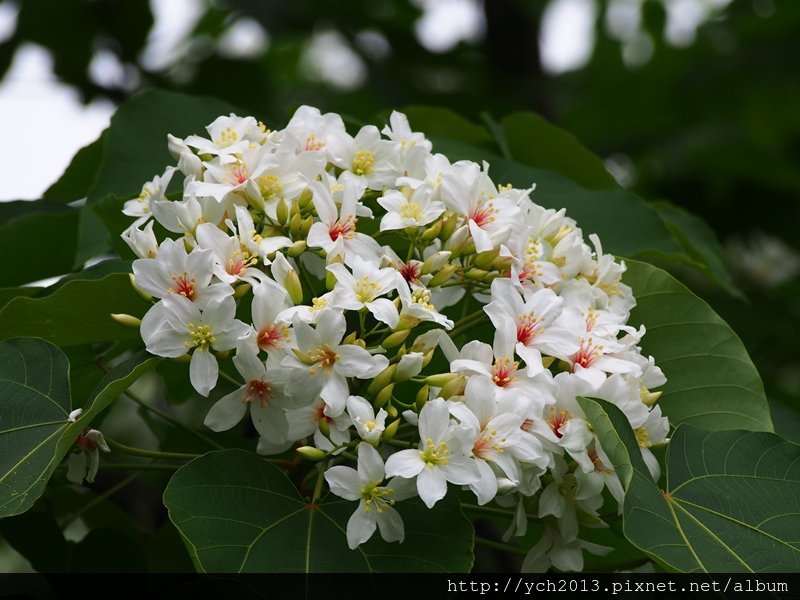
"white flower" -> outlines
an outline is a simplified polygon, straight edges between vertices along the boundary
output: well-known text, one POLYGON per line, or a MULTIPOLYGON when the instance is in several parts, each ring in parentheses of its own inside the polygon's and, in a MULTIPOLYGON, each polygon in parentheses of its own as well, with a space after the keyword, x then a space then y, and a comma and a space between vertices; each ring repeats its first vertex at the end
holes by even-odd
POLYGON ((147 220, 151 215, 150 206, 151 201, 162 201, 166 199, 166 191, 176 167, 167 167, 162 176, 156 176, 152 181, 145 183, 138 197, 134 199, 126 201, 122 211, 125 215, 137 217, 136 224, 140 224, 147 220))
POLYGON ((442 202, 431 200, 432 190, 429 186, 423 185, 414 190, 407 196, 400 191, 394 190, 388 191, 377 201, 387 212, 383 217, 380 224, 380 231, 403 229, 410 227, 419 227, 429 224, 439 217, 446 209, 442 202))
POLYGON ((347 411, 360 438, 376 446, 385 430, 385 420, 388 415, 383 408, 379 409, 377 416, 372 405, 360 396, 349 396, 347 400, 347 411))
POLYGON ((341 168, 346 169, 363 181, 365 185, 371 189, 380 190, 393 185, 398 176, 402 174, 399 152, 399 145, 382 139, 379 131, 375 126, 369 125, 361 128, 354 138, 341 138, 344 143, 341 147, 331 151, 333 163, 341 168))
POLYGON ((327 266, 327 270, 335 275, 337 282, 334 290, 333 307, 350 310, 368 309, 378 321, 384 322, 392 328, 396 327, 399 320, 399 314, 393 302, 386 298, 380 297, 396 289, 398 282, 398 272, 391 268, 378 269, 376 264, 365 261, 358 256, 354 256, 352 260, 352 274, 342 263, 335 263, 327 266))
POLYGON ((265 140, 265 131, 253 117, 239 117, 231 112, 230 116, 221 116, 214 120, 206 129, 211 139, 207 139, 196 135, 192 135, 183 140, 186 145, 197 149, 200 154, 210 154, 225 157, 243 152, 253 143, 260 144, 265 140))
POLYGON ((153 297, 162 298, 171 295, 178 295, 198 304, 202 308, 210 302, 222 299, 233 294, 233 289, 225 283, 210 284, 214 270, 213 253, 209 250, 195 249, 187 254, 184 242, 167 239, 161 244, 156 258, 146 258, 135 260, 132 265, 136 286, 153 297))
POLYGON ((447 494, 447 481, 459 485, 469 485, 479 481, 480 475, 477 464, 468 456, 474 435, 469 429, 450 422, 448 407, 444 400, 437 398, 427 403, 420 412, 419 421, 420 442, 418 450, 403 450, 390 456, 386 464, 387 476, 398 476, 406 478, 416 478, 418 494, 430 509, 447 494))
POLYGON ((324 475, 332 493, 347 500, 359 500, 359 506, 348 521, 346 533, 349 547, 353 550, 369 539, 377 527, 386 542, 402 542, 404 538, 404 531, 402 519, 392 505, 397 500, 401 500, 413 496, 413 487, 398 477, 389 481, 387 486, 380 486, 385 477, 383 461, 377 451, 369 444, 361 443, 358 447, 358 457, 357 470, 343 466, 335 466, 328 469, 324 475))
POLYGON ((233 359, 234 365, 244 380, 244 384, 215 403, 205 417, 204 424, 216 432, 228 430, 240 422, 249 405, 252 422, 261 437, 273 444, 282 444, 287 441, 288 423, 283 409, 291 406, 291 399, 284 394, 283 387, 285 382, 279 369, 273 368, 259 360, 252 344, 245 339, 239 339, 237 346, 237 352, 233 359))
POLYGON ((292 395, 303 396, 316 395, 317 392, 331 409, 332 415, 337 416, 344 410, 349 392, 347 377, 354 377, 365 379, 375 376, 388 366, 388 358, 378 355, 374 356, 360 346, 340 343, 345 334, 346 324, 344 316, 338 311, 325 311, 318 317, 316 330, 296 316, 293 322, 293 329, 298 347, 293 355, 286 356, 282 361, 282 365, 305 373, 305 377, 293 377, 289 384, 289 390, 292 395))
POLYGON ((542 353, 562 359, 566 359, 581 348, 577 340, 576 322, 580 323, 580 315, 567 310, 562 318, 563 302, 551 289, 542 289, 532 292, 524 289, 522 297, 510 279, 494 279, 491 288, 491 302, 483 308, 496 328, 495 353, 501 356, 510 356, 513 350, 526 362, 528 375, 533 376, 543 371, 542 353))
MULTIPOLYGON (((71 453, 66 460, 68 469, 67 478, 72 483, 80 484, 85 480, 89 483, 93 483, 99 467, 99 451, 109 452, 110 450, 101 432, 94 429, 88 429, 79 435, 75 442, 76 452, 71 453)), ((72 412, 69 419, 72 420, 72 412)))
POLYGON ((143 318, 140 331, 148 351, 158 356, 174 358, 185 355, 190 349, 194 349, 190 364, 190 380, 195 389, 206 397, 216 384, 218 375, 218 363, 211 350, 232 350, 236 345, 237 339, 245 335, 250 328, 245 324, 235 319, 236 303, 230 296, 209 303, 202 312, 195 303, 180 295, 173 294, 164 298, 150 309, 143 318))
POLYGON ((365 260, 377 262, 380 252, 380 247, 372 237, 356 231, 357 217, 356 216, 358 200, 363 193, 363 187, 354 179, 346 179, 341 202, 341 207, 337 209, 330 189, 319 182, 313 182, 309 185, 313 193, 313 203, 321 220, 312 224, 307 237, 308 246, 322 248, 329 257, 341 256, 346 264, 350 265, 355 255, 365 260))

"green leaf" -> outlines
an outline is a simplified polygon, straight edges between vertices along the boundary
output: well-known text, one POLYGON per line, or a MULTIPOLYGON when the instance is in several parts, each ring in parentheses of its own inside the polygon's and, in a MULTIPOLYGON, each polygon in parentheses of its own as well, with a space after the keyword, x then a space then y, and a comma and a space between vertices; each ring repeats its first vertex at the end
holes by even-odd
MULTIPOLYGON (((194 133, 203 134, 205 126, 221 115, 237 111, 232 105, 219 100, 156 90, 142 93, 120 107, 112 117, 110 125, 105 134, 105 152, 86 206, 81 212, 76 266, 80 266, 86 261, 109 250, 109 233, 93 210, 93 204, 110 193, 122 199, 136 197, 145 183, 163 172, 166 167, 175 163, 167 149, 167 133, 183 138, 194 133)), ((112 231, 110 235, 119 235, 121 231, 112 231)))
POLYGON ((0 413, 0 517, 21 513, 28 509, 41 494, 52 469, 58 441, 69 425, 68 416, 71 410, 67 359, 58 348, 42 340, 21 339, 0 344, 0 396, 3 400, 3 409, 0 413))
POLYGON ((729 272, 724 263, 723 250, 715 233, 703 220, 682 208, 667 202, 658 202, 653 205, 684 251, 695 263, 693 266, 697 267, 705 276, 716 283, 732 296, 743 299, 743 294, 735 285, 729 272))
POLYGON ((74 423, 68 420, 69 413, 75 408, 71 400, 69 378, 69 364, 63 352, 55 346, 41 339, 16 339, 0 343, 0 396, 3 400, 3 409, 0 413, 0 518, 21 513, 28 509, 41 494, 54 469, 70 449, 75 440, 92 419, 144 372, 153 366, 158 360, 143 351, 111 370, 96 387, 86 403, 79 402, 84 411, 74 423))
POLYGON ((609 457, 620 472, 631 475, 621 478, 626 489, 623 512, 625 534, 632 543, 671 569, 686 572, 796 572, 800 567, 800 457, 800 447, 772 433, 741 431, 702 431, 683 424, 678 427, 667 449, 666 490, 660 490, 650 477, 627 419, 616 406, 601 400, 579 399, 605 449, 610 448, 609 457))
MULTIPOLYGON (((491 136, 483 127, 451 110, 439 107, 416 105, 405 106, 401 111, 408 117, 412 130, 425 132, 426 137, 442 135, 454 140, 475 146, 480 146, 488 148, 494 148, 494 144, 491 136)), ((441 151, 435 147, 433 151, 441 151)))
POLYGON ((21 201, 0 204, 0 256, 6 257, 0 272, 0 286, 11 286, 29 283, 50 277, 64 274, 72 270, 77 243, 78 211, 61 205, 40 201, 30 202, 21 201), (10 258, 24 253, 24 258, 18 261, 10 258), (54 251, 56 240, 58 250, 54 251))
POLYGON ((664 413, 673 425, 685 423, 711 430, 740 429, 769 431, 773 429, 762 381, 742 342, 725 321, 704 302, 666 272, 644 263, 627 260, 627 269, 622 281, 632 288, 638 305, 632 310, 629 323, 636 326, 644 324, 648 330, 641 343, 644 355, 652 355, 667 377, 660 403, 664 413))
POLYGON ((461 513, 456 498, 448 497, 430 511, 421 502, 402 502, 395 505, 405 521, 405 539, 402 544, 385 542, 377 535, 354 551, 348 548, 345 534, 347 521, 358 505, 329 495, 319 504, 311 504, 302 498, 294 486, 280 469, 243 450, 225 450, 207 454, 182 467, 173 477, 165 490, 164 499, 170 518, 181 533, 198 570, 202 572, 394 572, 399 571, 468 572, 472 565, 473 530, 470 523, 461 513))
POLYGON ((103 157, 106 132, 104 131, 97 140, 80 149, 76 154, 60 178, 44 192, 44 199, 54 202, 69 202, 87 197, 93 186, 103 157))
POLYGON ((679 259, 685 259, 685 255, 654 208, 632 193, 619 189, 593 190, 582 187, 556 173, 529 167, 499 158, 491 162, 490 174, 497 183, 511 182, 515 187, 526 188, 537 185, 530 198, 538 205, 558 210, 565 207, 567 216, 575 219, 586 235, 596 232, 603 245, 603 251, 626 257, 643 256, 653 251, 679 259))
POLYGON ((17 297, 8 302, 0 311, 0 340, 15 337, 40 337, 59 345, 66 346, 106 341, 140 341, 139 329, 124 326, 111 319, 111 313, 122 313, 140 317, 147 311, 150 305, 134 291, 126 274, 108 274, 100 279, 76 279, 62 285, 53 293, 39 298, 17 297))
POLYGON ((501 121, 506 143, 512 159, 523 164, 556 172, 586 188, 593 189, 605 189, 618 187, 615 180, 607 170, 602 160, 580 143, 574 135, 548 122, 540 116, 530 112, 523 112, 510 115, 501 121))

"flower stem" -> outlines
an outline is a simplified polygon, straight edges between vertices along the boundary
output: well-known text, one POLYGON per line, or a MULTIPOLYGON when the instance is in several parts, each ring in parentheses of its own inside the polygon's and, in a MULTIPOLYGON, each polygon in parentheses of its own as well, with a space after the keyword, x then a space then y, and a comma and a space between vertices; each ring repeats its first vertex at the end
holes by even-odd
POLYGON ((151 463, 100 463, 100 469, 126 471, 126 470, 143 471, 160 471, 171 472, 178 469, 183 465, 177 464, 151 463))
POLYGON ((62 529, 64 529, 78 518, 84 513, 125 487, 136 479, 141 473, 137 472, 130 475, 101 494, 95 496, 92 500, 88 502, 75 512, 69 515, 62 525, 62 529))
POLYGON ((225 449, 225 447, 217 442, 198 431, 188 426, 160 409, 151 405, 130 391, 126 391, 125 395, 138 404, 147 410, 158 416, 165 421, 192 434, 212 447, 216 449, 225 449))
POLYGON ((316 504, 319 502, 322 492, 323 485, 324 479, 324 474, 327 469, 328 462, 327 460, 319 465, 319 472, 316 483, 314 491, 312 500, 312 504, 316 504))
POLYGON ((126 454, 134 456, 139 456, 148 458, 178 460, 191 460, 201 455, 197 454, 165 452, 132 447, 122 444, 105 435, 105 440, 111 449, 126 454))
POLYGON ((496 516, 514 519, 515 513, 509 510, 487 506, 483 506, 465 503, 461 503, 461 508, 472 512, 480 513, 486 515, 496 516))
POLYGON ((526 551, 518 547, 476 536, 475 539, 476 543, 494 549, 504 552, 523 556, 527 554, 526 551))

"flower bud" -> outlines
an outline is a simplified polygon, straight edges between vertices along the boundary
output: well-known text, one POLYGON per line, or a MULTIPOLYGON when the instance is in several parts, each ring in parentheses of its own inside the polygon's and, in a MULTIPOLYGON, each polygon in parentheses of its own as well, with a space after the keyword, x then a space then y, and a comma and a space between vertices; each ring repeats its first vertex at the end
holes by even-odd
POLYGON ((381 439, 384 441, 388 441, 393 439, 397 432, 398 428, 400 424, 400 420, 398 419, 393 421, 388 425, 385 428, 381 439))
POLYGON ((314 222, 313 216, 308 216, 302 222, 300 231, 301 237, 306 238, 314 222))
POLYGON ((423 358, 422 365, 423 368, 427 366, 431 361, 434 355, 435 348, 431 348, 426 352, 425 353, 423 358))
POLYGON ((391 418, 396 418, 398 414, 397 408, 392 405, 389 405, 386 409, 386 410, 388 414, 391 418))
POLYGON ((421 410, 423 406, 427 403, 429 396, 430 385, 424 384, 419 390, 416 395, 415 400, 415 405, 418 410, 421 410))
POLYGON ((453 234, 448 243, 450 251, 451 250, 453 259, 461 255, 470 237, 470 232, 468 227, 465 225, 458 228, 453 234))
POLYGON ((447 210, 442 217, 442 227, 439 236, 442 241, 445 242, 451 237, 457 226, 457 216, 453 213, 447 210))
POLYGON ((289 228, 293 239, 297 239, 301 237, 302 219, 299 213, 291 218, 289 222, 289 228))
POLYGON ((310 188, 306 188, 301 194, 298 199, 297 204, 301 211, 305 210, 311 202, 313 197, 313 194, 310 188))
POLYGON ((284 282, 284 286, 288 293, 292 301, 296 305, 303 303, 303 292, 299 277, 296 271, 293 269, 287 272, 284 282))
POLYGON ((465 388, 466 380, 464 376, 458 376, 446 384, 441 390, 439 395, 446 400, 453 396, 458 396, 463 395, 465 388))
POLYGON ((289 208, 284 197, 281 197, 277 204, 276 209, 276 215, 278 222, 282 225, 286 225, 289 219, 289 208))
POLYGON ((404 381, 419 374, 423 366, 423 361, 424 357, 422 353, 418 352, 413 352, 403 355, 397 364, 397 369, 394 378, 395 381, 404 381))
POLYGON ((307 247, 307 242, 304 240, 299 240, 294 242, 292 246, 287 250, 287 254, 291 257, 297 257, 305 251, 307 247))
POLYGON ((235 287, 233 296, 238 299, 244 296, 249 293, 252 287, 249 283, 243 282, 235 287))
POLYGON ((651 392, 646 388, 642 386, 640 394, 641 401, 647 406, 650 407, 652 406, 659 400, 663 393, 663 391, 651 392))
POLYGON ((448 265, 434 275, 428 283, 428 287, 431 288, 440 286, 449 281, 457 269, 457 265, 448 265))
POLYGON ((380 390, 375 399, 374 404, 376 408, 380 408, 386 404, 391 400, 394 386, 394 383, 392 383, 380 390))
POLYGON ((139 288, 136 284, 135 277, 133 273, 129 273, 130 282, 132 286, 138 295, 148 302, 153 302, 153 297, 148 294, 139 288))
POLYGON ((420 272, 422 275, 438 271, 446 266, 452 252, 446 251, 438 251, 429 256, 423 263, 420 272))
POLYGON ((489 273, 483 269, 472 268, 465 273, 465 277, 472 280, 478 281, 483 279, 489 273))
POLYGON ((408 330, 413 328, 420 323, 420 319, 407 314, 401 314, 398 324, 395 329, 395 331, 399 331, 408 330))
POLYGON ((387 367, 374 378, 367 390, 368 395, 374 395, 387 386, 392 382, 397 368, 397 364, 392 364, 387 367))
POLYGON ((384 339, 381 343, 381 347, 388 349, 392 348, 404 342, 410 333, 409 329, 398 331, 391 334, 384 339))
POLYGON ((320 449, 310 446, 297 447, 296 452, 302 456, 302 457, 312 461, 316 461, 324 459, 327 455, 327 453, 320 449))
POLYGON ((273 226, 265 226, 262 231, 262 237, 273 237, 282 236, 283 232, 280 228, 273 226))
POLYGON ((330 437, 330 429, 328 421, 325 417, 319 418, 318 426, 321 433, 326 437, 330 437))
POLYGON ((120 313, 118 314, 112 313, 111 316, 117 322, 124 326, 134 328, 139 328, 141 324, 141 320, 128 314, 124 314, 120 313))
POLYGON ((426 377, 425 381, 432 386, 441 388, 453 380, 459 377, 459 375, 455 373, 441 373, 426 377))
POLYGON ((442 228, 442 220, 437 220, 429 227, 422 232, 420 239, 427 242, 432 240, 436 238, 440 235, 442 228))
POLYGON ((473 264, 478 268, 486 270, 490 268, 494 261, 499 255, 500 250, 499 246, 491 250, 479 253, 474 259, 473 264))

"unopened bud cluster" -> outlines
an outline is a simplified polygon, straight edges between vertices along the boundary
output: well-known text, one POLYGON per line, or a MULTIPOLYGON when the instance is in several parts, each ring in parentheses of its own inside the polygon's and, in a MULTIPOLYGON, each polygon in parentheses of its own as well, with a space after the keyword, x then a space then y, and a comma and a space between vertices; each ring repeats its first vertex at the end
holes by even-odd
POLYGON ((543 209, 530 199, 532 190, 494 184, 487 164, 447 160, 397 112, 382 131, 368 125, 351 137, 339 116, 301 106, 283 130, 271 131, 251 117, 221 116, 207 127, 207 136, 169 137, 169 148, 177 163, 143 187, 140 196, 126 203, 123 212, 137 220, 122 236, 140 258, 133 263, 133 285, 155 303, 141 320, 140 332, 148 350, 157 356, 188 360, 190 382, 201 396, 215 394, 204 423, 214 431, 230 430, 248 414, 260 436, 256 451, 269 455, 295 450, 304 459, 322 462, 330 491, 360 504, 346 529, 352 548, 369 539, 378 526, 386 541, 403 541, 403 524, 395 501, 417 495, 431 508, 447 493, 448 483, 471 489, 478 504, 497 502, 518 514, 507 535, 524 535, 530 515, 541 519, 545 533, 527 557, 526 567, 581 568, 583 549, 604 550, 578 538, 580 526, 604 526, 598 514, 605 490, 618 502, 623 494, 621 483, 576 399, 579 395, 601 398, 616 404, 628 418, 654 477, 659 467, 649 448, 664 441, 669 427, 656 402, 664 374, 637 346, 645 332, 626 324, 635 299, 620 278, 625 269, 591 234, 589 246, 575 222, 561 210, 543 209), (241 377, 238 387, 219 381, 219 363, 241 377), (171 235, 159 242, 154 224, 171 235), (357 458, 357 471, 346 463, 357 458))

